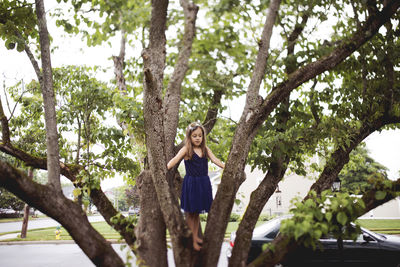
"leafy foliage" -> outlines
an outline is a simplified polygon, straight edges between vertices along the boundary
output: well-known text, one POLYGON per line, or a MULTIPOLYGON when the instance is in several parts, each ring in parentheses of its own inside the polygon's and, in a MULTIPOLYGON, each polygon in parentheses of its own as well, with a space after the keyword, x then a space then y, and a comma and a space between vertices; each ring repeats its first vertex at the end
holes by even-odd
POLYGON ((324 191, 319 197, 313 190, 306 201, 295 203, 295 207, 290 211, 294 214, 292 218, 282 221, 281 230, 282 234, 291 237, 299 243, 314 249, 319 245, 319 239, 324 236, 332 235, 337 239, 351 239, 355 240, 360 232, 359 226, 352 227, 351 223, 362 213, 362 211, 366 206, 360 198, 350 196, 348 193, 336 193, 333 195, 328 191, 324 191))
POLYGON ((25 39, 32 38, 38 38, 38 32, 36 28, 37 21, 33 5, 30 1, 23 0, 23 1, 10 0, 5 0, 0 3, 0 37, 5 41, 5 45, 7 49, 12 49, 16 48, 20 52, 24 50, 25 46, 25 39))
POLYGON ((3 209, 12 209, 16 211, 22 211, 22 210, 24 207, 25 203, 22 201, 17 197, 16 196, 5 189, 4 188, 0 188, 0 208, 3 209))
MULTIPOLYGON (((88 187, 98 187, 100 180, 114 176, 115 171, 123 173, 130 177, 134 177, 140 172, 140 165, 128 156, 131 151, 127 138, 119 127, 109 118, 113 108, 113 98, 114 92, 104 83, 99 81, 95 78, 96 68, 67 66, 54 70, 54 85, 57 96, 57 116, 60 141, 60 156, 66 164, 78 164, 85 167, 79 176, 81 182, 92 184, 88 187)), ((37 81, 33 81, 24 89, 18 84, 9 90, 14 100, 22 103, 19 115, 12 118, 10 122, 11 130, 18 134, 13 136, 17 144, 27 152, 41 157, 45 157, 45 134, 41 92, 37 81)))
POLYGON ((350 156, 350 160, 348 164, 346 164, 339 174, 339 178, 341 181, 341 190, 350 194, 364 194, 367 190, 372 189, 372 184, 368 182, 370 177, 379 175, 386 179, 387 179, 387 173, 386 175, 387 168, 377 162, 368 155, 368 152, 365 146, 360 146, 351 152, 350 156))

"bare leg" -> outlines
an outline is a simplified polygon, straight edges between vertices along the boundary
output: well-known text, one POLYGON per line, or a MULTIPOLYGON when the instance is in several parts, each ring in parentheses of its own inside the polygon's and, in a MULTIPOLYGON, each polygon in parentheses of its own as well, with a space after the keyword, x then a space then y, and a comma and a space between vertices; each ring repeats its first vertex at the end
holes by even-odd
POLYGON ((189 227, 192 232, 193 246, 194 250, 198 251, 202 248, 198 245, 197 241, 198 221, 196 225, 196 214, 198 219, 198 214, 194 213, 186 213, 187 223, 189 227))
POLYGON ((195 232, 194 238, 197 243, 202 244, 203 240, 199 238, 198 234, 200 221, 199 214, 195 214, 194 229, 194 234, 195 232))

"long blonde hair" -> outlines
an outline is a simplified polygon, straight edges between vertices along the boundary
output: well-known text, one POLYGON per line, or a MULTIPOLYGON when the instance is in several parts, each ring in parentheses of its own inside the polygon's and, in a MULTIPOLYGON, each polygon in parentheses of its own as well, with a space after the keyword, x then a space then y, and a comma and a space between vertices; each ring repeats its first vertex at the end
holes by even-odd
POLYGON ((200 147, 202 151, 202 157, 207 157, 206 140, 206 133, 205 129, 201 124, 197 122, 193 122, 187 127, 186 132, 185 144, 188 150, 188 156, 191 160, 194 152, 193 147, 191 140, 191 135, 193 132, 194 131, 199 128, 202 130, 203 137, 200 147))

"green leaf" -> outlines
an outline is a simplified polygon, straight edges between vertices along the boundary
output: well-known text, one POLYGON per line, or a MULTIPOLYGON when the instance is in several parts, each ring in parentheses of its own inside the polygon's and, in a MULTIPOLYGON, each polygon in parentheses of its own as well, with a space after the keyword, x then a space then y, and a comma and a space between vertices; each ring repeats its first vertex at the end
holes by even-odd
POLYGON ((377 191, 375 194, 375 198, 378 200, 383 200, 386 196, 387 193, 384 191, 377 191))
POLYGON ((326 218, 328 222, 330 222, 333 216, 331 212, 327 212, 325 215, 326 218))
POLYGON ((73 191, 73 196, 75 197, 79 197, 77 196, 81 195, 81 189, 77 188, 76 187, 73 191))
POLYGON ((341 224, 344 225, 346 224, 348 219, 347 215, 343 212, 339 212, 336 217, 337 221, 341 224))

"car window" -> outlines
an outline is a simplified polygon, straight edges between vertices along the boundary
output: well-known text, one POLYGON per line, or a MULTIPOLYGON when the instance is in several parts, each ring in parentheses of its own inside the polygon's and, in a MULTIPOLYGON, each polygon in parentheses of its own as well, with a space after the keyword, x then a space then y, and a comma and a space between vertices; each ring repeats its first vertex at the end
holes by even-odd
POLYGON ((335 238, 332 233, 327 233, 329 234, 326 234, 320 237, 322 238, 319 239, 323 240, 326 240, 335 239, 335 238))
MULTIPOLYGON (((273 219, 261 225, 256 227, 253 232, 253 236, 258 237, 265 236, 271 232, 274 232, 277 228, 279 232, 280 224, 280 220, 276 219, 273 219)), ((276 237, 276 234, 275 235, 276 237)))
POLYGON ((271 231, 264 236, 267 238, 274 239, 277 235, 279 232, 280 228, 280 224, 276 224, 275 227, 271 228, 271 231))

